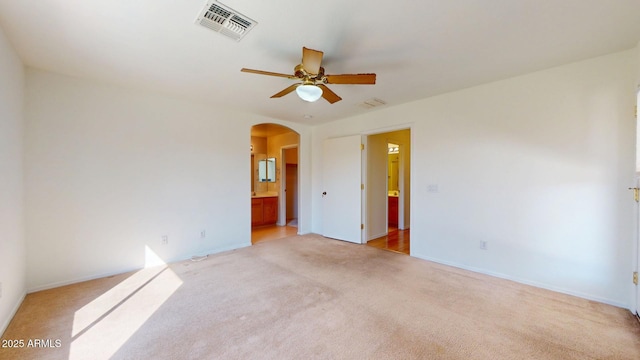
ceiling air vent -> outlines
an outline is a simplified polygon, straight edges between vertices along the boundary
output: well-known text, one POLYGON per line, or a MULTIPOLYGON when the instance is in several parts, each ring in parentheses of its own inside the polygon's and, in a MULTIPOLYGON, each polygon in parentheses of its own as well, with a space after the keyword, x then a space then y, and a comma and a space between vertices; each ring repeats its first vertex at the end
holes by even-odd
POLYGON ((257 22, 216 1, 209 1, 196 20, 196 23, 220 33, 237 41, 240 41, 251 29, 257 25, 257 22))
POLYGON ((387 104, 386 103, 385 101, 375 98, 370 98, 372 99, 367 100, 362 103, 361 103, 357 105, 361 107, 367 109, 383 105, 387 104))

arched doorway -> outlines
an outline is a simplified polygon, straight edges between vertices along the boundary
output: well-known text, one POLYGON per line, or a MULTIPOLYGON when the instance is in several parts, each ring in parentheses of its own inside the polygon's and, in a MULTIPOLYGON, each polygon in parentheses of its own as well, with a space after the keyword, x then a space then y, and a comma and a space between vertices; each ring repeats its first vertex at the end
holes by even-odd
POLYGON ((253 125, 251 132, 251 214, 252 244, 263 241, 295 235, 297 231, 299 188, 298 159, 300 135, 292 129, 281 125, 270 123, 253 125))

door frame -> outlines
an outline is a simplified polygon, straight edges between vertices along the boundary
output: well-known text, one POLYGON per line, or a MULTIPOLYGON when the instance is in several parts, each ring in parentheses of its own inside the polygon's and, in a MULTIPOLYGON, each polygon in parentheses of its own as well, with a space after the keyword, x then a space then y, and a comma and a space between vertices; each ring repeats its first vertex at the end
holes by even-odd
MULTIPOLYGON (((634 238, 635 238, 633 243, 634 253, 633 267, 632 271, 636 273, 640 272, 640 204, 636 201, 634 205, 635 212, 634 216, 635 220, 634 238)), ((640 132, 640 120, 639 116, 640 102, 640 84, 636 89, 636 112, 635 110, 636 124, 638 127, 636 134, 636 145, 640 144, 640 138, 637 133, 640 132)), ((640 286, 634 283, 633 306, 634 313, 640 321, 640 286)), ((640 188, 640 154, 638 150, 636 150, 636 156, 634 184, 635 188, 640 188)))
MULTIPOLYGON (((404 130, 409 130, 410 134, 408 147, 412 153, 415 142, 414 135, 413 123, 405 123, 392 126, 374 129, 361 132, 362 136, 362 142, 367 148, 368 144, 368 137, 370 136, 404 130)), ((367 218, 368 214, 366 200, 368 196, 369 187, 367 186, 368 182, 367 171, 369 164, 369 160, 367 156, 368 151, 364 151, 362 161, 362 172, 361 176, 362 182, 365 186, 362 195, 362 219, 364 224, 363 243, 367 243, 369 236, 368 225, 364 222, 367 218)), ((412 169, 413 155, 405 165, 406 159, 402 159, 403 168, 402 169, 402 180, 401 191, 406 192, 404 185, 404 165, 409 166, 409 169, 412 169)), ((409 194, 409 214, 413 213, 414 202, 411 201, 412 193, 409 194)), ((403 195, 402 205, 403 209, 403 226, 404 230, 409 229, 411 225, 404 227, 404 217, 407 215, 404 213, 405 203, 403 195)), ((409 186, 411 187, 414 183, 414 172, 411 170, 409 178, 409 186)), ((404 146, 400 151, 406 155, 406 144, 401 144, 398 141, 398 145, 404 146)), ((387 217, 383 220, 387 223, 386 228, 388 233, 388 203, 387 206, 387 217)), ((400 198, 398 206, 400 207, 400 198)), ((400 224, 400 216, 399 218, 399 226, 400 224)))
MULTIPOLYGON (((369 164, 368 151, 362 151, 361 156, 361 182, 365 185, 361 192, 361 212, 360 216, 362 225, 364 223, 364 229, 361 233, 361 243, 364 244, 368 241, 369 235, 368 226, 366 222, 368 214, 367 195, 369 190, 367 173, 369 164)), ((402 143, 405 156, 408 148, 412 153, 415 145, 415 134, 413 123, 403 123, 398 125, 368 130, 359 132, 361 138, 361 142, 366 150, 369 145, 369 136, 393 132, 403 130, 409 130, 409 145, 402 143)), ((405 167, 408 166, 411 170, 413 161, 413 156, 408 161, 403 157, 403 173, 402 191, 406 194, 407 190, 404 185, 406 178, 404 174, 405 167)), ((409 196, 409 217, 413 210, 414 202, 411 200, 413 196, 410 191, 409 196)), ((411 171, 409 178, 409 189, 415 184, 413 171, 411 171)), ((403 209, 403 222, 407 216, 403 209)), ((403 199, 403 208, 405 208, 405 202, 403 199)), ((386 224, 388 219, 382 219, 386 224)), ((324 140, 330 139, 332 137, 326 137, 324 140)), ((409 229, 410 226, 405 226, 405 229, 409 229)))

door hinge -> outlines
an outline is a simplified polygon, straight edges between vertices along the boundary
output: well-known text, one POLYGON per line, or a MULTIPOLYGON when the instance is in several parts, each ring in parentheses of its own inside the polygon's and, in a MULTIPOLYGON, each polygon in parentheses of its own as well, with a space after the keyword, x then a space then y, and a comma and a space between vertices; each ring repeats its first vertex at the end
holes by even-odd
POLYGON ((365 146, 365 145, 361 143, 361 147, 360 145, 361 150, 364 150, 365 146))
POLYGON ((636 285, 638 285, 638 272, 634 272, 633 275, 633 283, 636 285))
POLYGON ((364 190, 364 184, 361 184, 361 190, 364 190))
POLYGON ((361 224, 361 230, 365 229, 364 228, 364 224, 361 224))
POLYGON ((634 192, 634 200, 637 202, 639 202, 640 198, 640 192, 639 194, 640 188, 636 187, 632 187, 634 188, 628 188, 629 190, 633 190, 634 192))

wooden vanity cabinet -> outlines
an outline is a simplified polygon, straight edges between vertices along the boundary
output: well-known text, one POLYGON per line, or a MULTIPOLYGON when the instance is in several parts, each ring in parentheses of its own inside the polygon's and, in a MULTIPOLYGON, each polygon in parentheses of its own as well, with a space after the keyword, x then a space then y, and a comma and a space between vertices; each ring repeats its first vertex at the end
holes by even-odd
POLYGON ((251 201, 251 222, 252 226, 257 226, 262 225, 263 221, 263 202, 262 198, 252 198, 251 201))
POLYGON ((264 225, 271 224, 276 224, 278 217, 278 197, 268 197, 263 199, 263 219, 264 225))
POLYGON ((259 198, 252 198, 251 203, 252 222, 252 226, 258 226, 275 224, 277 222, 278 214, 278 197, 263 197, 259 198))

